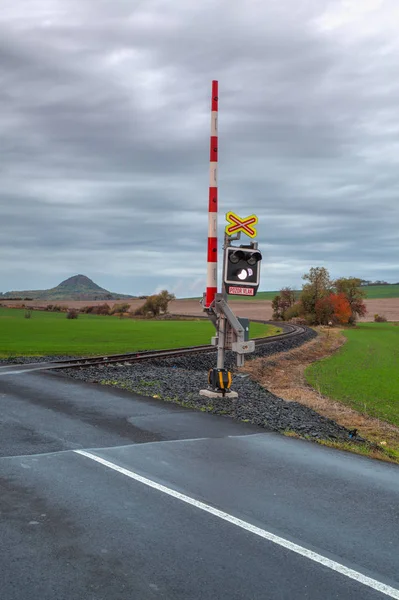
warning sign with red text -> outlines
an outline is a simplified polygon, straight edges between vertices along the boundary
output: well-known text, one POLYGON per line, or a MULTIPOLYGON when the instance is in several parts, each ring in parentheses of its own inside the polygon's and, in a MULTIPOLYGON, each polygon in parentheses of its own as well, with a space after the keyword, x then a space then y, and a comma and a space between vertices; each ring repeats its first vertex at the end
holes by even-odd
POLYGON ((247 288, 245 287, 231 286, 232 285, 228 286, 227 293, 231 295, 253 296, 255 295, 255 291, 254 288, 247 288))

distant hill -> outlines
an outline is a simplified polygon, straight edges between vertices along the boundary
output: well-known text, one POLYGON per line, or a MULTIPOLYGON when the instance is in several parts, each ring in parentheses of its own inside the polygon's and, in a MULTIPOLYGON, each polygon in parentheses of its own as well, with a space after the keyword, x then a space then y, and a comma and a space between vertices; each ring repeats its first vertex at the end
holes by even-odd
POLYGON ((133 298, 135 296, 114 293, 100 287, 85 275, 78 274, 63 281, 56 287, 46 290, 35 290, 13 291, 0 295, 0 299, 15 298, 49 300, 55 301, 68 300, 109 300, 133 298))

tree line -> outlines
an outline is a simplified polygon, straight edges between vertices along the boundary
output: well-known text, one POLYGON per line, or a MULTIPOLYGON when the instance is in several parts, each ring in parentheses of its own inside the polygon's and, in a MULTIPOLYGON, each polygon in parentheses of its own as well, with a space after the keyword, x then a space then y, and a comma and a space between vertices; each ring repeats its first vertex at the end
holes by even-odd
MULTIPOLYGON (((48 304, 45 310, 52 312, 58 312, 67 311, 67 319, 78 319, 79 313, 88 314, 109 316, 110 315, 119 315, 121 318, 125 316, 133 317, 138 316, 145 318, 152 318, 167 314, 169 302, 175 299, 175 295, 163 289, 160 293, 149 296, 141 306, 136 309, 131 309, 129 303, 124 303, 116 304, 111 308, 109 304, 105 303, 98 305, 90 305, 79 308, 81 309, 71 308, 64 308, 58 305, 48 304)), ((30 318, 30 316, 25 318, 30 318)))
POLYGON ((362 279, 351 277, 331 280, 328 270, 323 267, 312 267, 308 273, 304 274, 302 278, 305 282, 299 295, 289 287, 284 287, 272 301, 273 313, 273 318, 277 320, 300 320, 309 325, 354 325, 359 317, 363 317, 367 312, 364 300, 366 293, 361 287, 362 279))

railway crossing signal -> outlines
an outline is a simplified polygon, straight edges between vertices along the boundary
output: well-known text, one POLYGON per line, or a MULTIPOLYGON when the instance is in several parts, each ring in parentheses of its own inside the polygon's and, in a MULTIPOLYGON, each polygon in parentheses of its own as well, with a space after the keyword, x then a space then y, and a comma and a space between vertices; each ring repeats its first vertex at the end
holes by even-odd
POLYGON ((255 215, 251 215, 247 217, 243 218, 239 217, 238 215, 231 211, 226 214, 226 220, 230 224, 225 227, 225 232, 229 237, 235 234, 242 233, 241 232, 252 238, 256 237, 257 231, 254 225, 258 224, 258 217, 255 215))
POLYGON ((208 380, 209 389, 200 390, 200 394, 210 397, 227 396, 231 398, 237 397, 237 393, 231 390, 231 372, 225 368, 225 353, 229 349, 237 355, 237 366, 243 366, 245 354, 255 351, 255 342, 249 339, 249 322, 235 316, 228 303, 227 295, 246 296, 255 296, 260 283, 260 266, 262 258, 257 242, 252 241, 247 245, 231 246, 231 242, 239 240, 242 233, 253 239, 257 234, 256 226, 259 218, 253 214, 243 218, 230 210, 226 215, 227 223, 224 238, 223 279, 222 290, 218 294, 217 271, 218 241, 217 237, 218 195, 217 173, 218 161, 218 81, 212 81, 210 154, 210 170, 208 216, 207 281, 207 286, 201 303, 215 327, 217 333, 212 339, 212 344, 218 347, 216 368, 209 371, 208 380))
POLYGON ((248 246, 242 246, 238 247, 228 246, 225 252, 224 279, 225 292, 230 295, 251 296, 255 296, 260 283, 260 263, 262 259, 261 252, 255 247, 255 243, 248 246))

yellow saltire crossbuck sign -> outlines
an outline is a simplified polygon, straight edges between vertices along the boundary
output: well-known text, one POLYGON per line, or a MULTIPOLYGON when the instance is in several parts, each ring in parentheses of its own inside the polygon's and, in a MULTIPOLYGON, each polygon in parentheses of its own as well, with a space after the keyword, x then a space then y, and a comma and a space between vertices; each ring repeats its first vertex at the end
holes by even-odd
POLYGON ((258 219, 256 215, 251 215, 247 217, 243 218, 240 217, 236 214, 230 211, 226 215, 226 219, 230 224, 226 226, 225 231, 227 235, 233 235, 237 233, 242 232, 248 236, 252 238, 256 237, 257 233, 256 228, 252 226, 258 224, 258 219))

